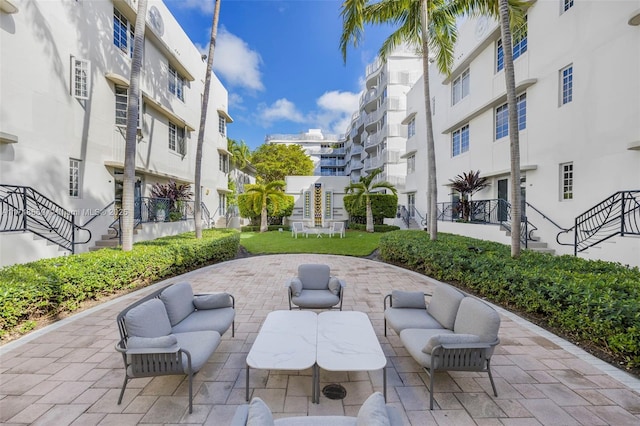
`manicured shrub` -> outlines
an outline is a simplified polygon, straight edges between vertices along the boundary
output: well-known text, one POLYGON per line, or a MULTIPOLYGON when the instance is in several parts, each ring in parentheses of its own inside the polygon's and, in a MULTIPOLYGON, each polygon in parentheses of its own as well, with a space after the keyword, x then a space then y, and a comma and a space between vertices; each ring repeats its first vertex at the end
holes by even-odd
MULTIPOLYGON (((397 230, 401 229, 397 226, 391 225, 374 225, 374 232, 388 232, 397 230)), ((349 224, 348 228, 352 230, 362 231, 366 231, 366 224, 354 223, 349 223, 349 224)))
POLYGON ((121 290, 138 288, 167 277, 175 275, 209 264, 232 259, 236 256, 239 245, 239 233, 234 230, 204 229, 202 239, 196 239, 194 232, 137 243, 131 252, 123 252, 118 249, 107 249, 11 266, 0 269, 0 338, 13 331, 20 329, 22 324, 44 316, 53 316, 78 309, 82 302, 113 294, 121 290))
POLYGON ((613 356, 629 368, 640 367, 640 270, 610 262, 586 260, 572 256, 556 256, 524 250, 519 259, 511 259, 509 246, 497 243, 448 234, 438 233, 438 241, 431 241, 425 231, 395 231, 382 236, 379 249, 381 258, 387 262, 399 265, 442 281, 457 283, 490 300, 507 307, 513 307, 545 322, 575 340, 593 346, 613 356))
MULTIPOLYGON (((370 196, 373 216, 375 224, 382 224, 383 218, 392 218, 396 216, 398 200, 397 194, 371 194, 370 196)), ((359 222, 366 224, 366 204, 363 202, 357 204, 355 195, 345 195, 343 199, 345 210, 349 213, 350 223, 359 222)))
MULTIPOLYGON (((260 225, 248 225, 250 226, 245 226, 241 227, 241 232, 260 232, 260 225)), ((268 231, 278 231, 281 229, 287 232, 291 231, 289 226, 279 225, 268 225, 268 231)))

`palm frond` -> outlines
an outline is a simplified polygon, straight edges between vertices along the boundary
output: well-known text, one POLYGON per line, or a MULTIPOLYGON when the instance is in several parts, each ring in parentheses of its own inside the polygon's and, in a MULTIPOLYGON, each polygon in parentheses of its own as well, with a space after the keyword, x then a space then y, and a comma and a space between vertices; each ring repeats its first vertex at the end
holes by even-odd
POLYGON ((346 63, 347 49, 351 43, 354 47, 358 46, 362 38, 364 31, 363 9, 367 1, 368 0, 345 0, 342 5, 341 15, 343 19, 343 32, 340 41, 340 49, 342 53, 343 59, 346 63))

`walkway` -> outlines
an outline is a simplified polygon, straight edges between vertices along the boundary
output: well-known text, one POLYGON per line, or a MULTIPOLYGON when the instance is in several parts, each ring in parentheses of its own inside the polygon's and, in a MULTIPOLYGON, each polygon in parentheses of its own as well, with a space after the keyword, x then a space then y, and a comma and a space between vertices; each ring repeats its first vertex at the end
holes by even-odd
MULTIPOLYGON (((493 398, 486 373, 442 373, 437 375, 435 396, 438 408, 428 411, 427 376, 404 350, 397 336, 391 330, 385 338, 383 334, 383 296, 393 289, 431 291, 436 283, 428 278, 390 265, 360 258, 314 255, 277 255, 240 259, 204 268, 153 286, 165 285, 170 282, 190 281, 197 292, 228 291, 237 296, 236 338, 226 333, 219 348, 195 379, 193 415, 188 413, 186 380, 181 375, 149 379, 134 379, 128 386, 122 405, 116 403, 123 378, 122 356, 113 349, 118 336, 115 318, 119 311, 148 292, 151 288, 127 295, 64 320, 0 348, 0 424, 67 425, 179 424, 227 425, 238 405, 244 403, 245 358, 267 312, 288 308, 284 284, 300 263, 328 263, 334 274, 346 278, 347 284, 343 309, 363 311, 369 315, 388 359, 389 401, 399 408, 407 423, 413 425, 640 425, 640 381, 612 368, 560 339, 502 310, 501 343, 491 361, 499 396, 493 398)), ((277 417, 324 414, 355 415, 363 401, 374 391, 382 390, 382 372, 321 374, 321 386, 340 382, 348 391, 344 400, 331 400, 322 396, 319 404, 312 404, 310 394, 311 371, 297 373, 253 370, 251 376, 253 395, 264 399, 277 417)))

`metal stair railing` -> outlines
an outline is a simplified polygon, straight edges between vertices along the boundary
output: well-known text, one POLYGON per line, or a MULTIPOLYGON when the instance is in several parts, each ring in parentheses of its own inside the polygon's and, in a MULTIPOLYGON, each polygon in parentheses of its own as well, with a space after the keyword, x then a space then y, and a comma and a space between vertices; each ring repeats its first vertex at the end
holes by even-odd
POLYGON ((640 235, 640 190, 631 190, 617 192, 575 218, 574 230, 574 255, 616 236, 635 235, 640 235))
POLYGON ((410 228, 410 213, 407 208, 403 205, 399 205, 401 206, 398 206, 398 214, 399 216, 403 221, 408 230, 409 226, 410 228))
POLYGON ((211 222, 210 224, 211 216, 210 212, 208 208, 204 202, 201 202, 201 214, 202 218, 201 218, 206 224, 206 228, 210 228, 211 224, 211 222))
POLYGON ((418 222, 423 229, 427 227, 427 221, 426 217, 423 217, 415 207, 412 207, 414 221, 417 216, 420 219, 419 222, 418 222))
POLYGON ((75 254, 75 245, 88 243, 91 239, 91 231, 75 223, 75 215, 31 187, 0 184, 0 232, 30 232, 75 254), (85 232, 89 235, 86 240, 77 241, 76 234, 80 232, 85 232))

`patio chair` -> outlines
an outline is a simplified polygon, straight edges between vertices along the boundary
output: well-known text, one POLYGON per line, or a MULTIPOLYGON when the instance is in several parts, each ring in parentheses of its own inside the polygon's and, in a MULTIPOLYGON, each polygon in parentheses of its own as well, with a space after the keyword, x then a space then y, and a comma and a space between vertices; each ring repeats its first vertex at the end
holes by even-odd
POLYGON ((298 268, 298 275, 287 282, 287 286, 289 305, 289 310, 293 309, 294 305, 301 309, 332 309, 336 308, 342 310, 343 291, 346 286, 344 280, 331 276, 329 266, 324 264, 301 264, 298 268))
POLYGON ((293 222, 291 227, 292 235, 293 237, 297 238, 298 234, 304 234, 305 231, 303 222, 293 222))
POLYGON ((330 237, 333 237, 334 234, 339 234, 342 239, 345 235, 345 226, 344 222, 333 222, 330 227, 330 237))

